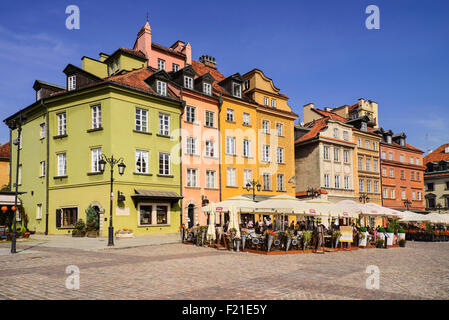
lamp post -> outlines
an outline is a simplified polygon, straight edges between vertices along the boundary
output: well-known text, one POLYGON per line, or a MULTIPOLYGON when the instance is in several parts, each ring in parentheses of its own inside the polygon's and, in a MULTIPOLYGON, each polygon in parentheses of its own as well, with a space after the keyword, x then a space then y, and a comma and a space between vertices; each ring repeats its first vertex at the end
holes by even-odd
POLYGON ((407 211, 409 210, 409 206, 413 203, 407 199, 403 202, 405 207, 406 207, 407 211))
POLYGON ((13 140, 13 144, 17 146, 17 154, 16 171, 15 194, 14 206, 13 227, 13 233, 11 243, 11 253, 16 253, 16 236, 17 230, 16 232, 17 227, 16 218, 18 210, 17 204, 18 200, 19 165, 20 154, 22 129, 22 124, 27 118, 24 114, 20 114, 18 120, 12 120, 8 125, 11 131, 17 129, 17 139, 13 140))
POLYGON ((252 180, 247 183, 246 186, 245 186, 248 192, 252 189, 253 193, 253 201, 255 201, 255 190, 257 187, 257 191, 260 192, 261 188, 261 184, 257 181, 256 180, 252 180))
POLYGON ((363 193, 361 193, 359 198, 359 202, 364 203, 364 204, 370 201, 370 199, 368 195, 369 194, 363 193))
POLYGON ((440 214, 440 210, 442 209, 442 205, 439 203, 438 203, 435 208, 438 209, 438 213, 440 214))
POLYGON ((320 191, 319 189, 309 188, 308 188, 306 192, 307 193, 307 197, 317 198, 320 196, 320 191))
POLYGON ((115 159, 113 155, 109 158, 102 154, 99 163, 99 169, 101 173, 103 173, 107 162, 111 166, 110 190, 110 220, 108 232, 108 246, 114 246, 113 233, 112 213, 113 207, 113 184, 114 180, 113 176, 114 170, 114 166, 118 163, 118 170, 120 175, 123 175, 126 166, 123 162, 123 158, 115 159))

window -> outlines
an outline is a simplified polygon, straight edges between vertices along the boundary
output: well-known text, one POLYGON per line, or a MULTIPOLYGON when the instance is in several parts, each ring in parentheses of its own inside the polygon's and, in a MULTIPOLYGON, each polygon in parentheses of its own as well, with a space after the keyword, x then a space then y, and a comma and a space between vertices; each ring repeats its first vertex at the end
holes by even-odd
POLYGON ((158 70, 165 70, 165 60, 161 59, 158 59, 158 70))
POLYGON ((58 124, 58 136, 65 135, 66 133, 66 112, 57 114, 58 124))
POLYGON ((193 87, 193 79, 192 77, 184 76, 184 87, 190 89, 194 88, 193 87))
POLYGON ((386 168, 382 168, 382 176, 386 177, 387 175, 387 169, 386 168))
POLYGON ((100 172, 99 161, 101 160, 102 152, 101 148, 93 148, 95 149, 91 149, 91 171, 92 173, 96 173, 100 172))
POLYGON ((36 219, 42 219, 42 204, 37 204, 36 213, 36 219))
POLYGON ((412 170, 411 175, 411 180, 414 180, 415 178, 415 174, 412 170))
POLYGON ((282 164, 284 163, 284 149, 280 147, 277 147, 277 163, 282 164))
POLYGON ((250 124, 250 114, 248 113, 243 113, 243 125, 245 125, 249 126, 250 124))
POLYGON ((135 121, 136 127, 136 131, 145 132, 149 131, 148 130, 148 111, 140 108, 136 108, 136 116, 135 121))
POLYGON ((206 157, 214 157, 215 154, 214 151, 215 150, 214 143, 213 141, 206 141, 205 144, 205 153, 206 157))
POLYGON ((343 131, 343 140, 348 141, 349 139, 348 132, 347 131, 343 131))
POLYGON ((378 150, 377 142, 373 142, 373 150, 376 151, 378 150))
POLYGON ((92 121, 92 129, 96 129, 101 128, 101 107, 100 105, 96 105, 91 107, 92 121))
POLYGON ((157 81, 157 93, 161 95, 164 95, 164 97, 167 93, 167 86, 166 82, 161 81, 157 81))
POLYGON ((400 162, 404 162, 404 156, 402 153, 400 156, 400 162))
POLYGON ((422 192, 418 192, 418 201, 422 201, 422 192))
POLYGON ((265 162, 269 162, 270 160, 270 146, 268 145, 263 145, 263 161, 265 162))
POLYGON ((169 136, 170 126, 170 116, 166 114, 160 113, 159 114, 159 133, 160 135, 169 136))
POLYGON ((416 180, 419 181, 420 181, 420 172, 417 172, 416 175, 416 180))
POLYGON ((374 191, 375 193, 379 193, 379 181, 374 181, 374 191))
POLYGON ((68 91, 75 90, 76 88, 76 76, 74 75, 68 77, 68 91))
POLYGON ((190 155, 195 155, 196 153, 196 138, 191 137, 187 137, 186 153, 190 155))
POLYGON ((410 157, 410 164, 414 164, 414 158, 412 157, 410 157))
POLYGON ((370 149, 370 142, 371 141, 367 140, 366 139, 365 144, 366 149, 370 149))
POLYGON ((211 95, 212 93, 212 85, 209 83, 203 83, 203 93, 208 94, 206 95, 211 95))
POLYGON ((234 155, 236 154, 235 145, 235 137, 226 137, 226 154, 230 155, 234 155))
POLYGON ((348 164, 349 162, 349 152, 348 150, 344 150, 343 152, 344 156, 344 163, 348 164))
POLYGON ((412 200, 415 201, 416 199, 416 195, 415 191, 412 191, 412 200))
POLYGON ((360 137, 358 140, 358 147, 361 148, 362 146, 362 140, 360 137))
POLYGON ((226 118, 227 116, 226 120, 232 122, 234 122, 234 110, 232 109, 227 109, 226 118))
POLYGON ((246 139, 244 139, 243 142, 243 157, 250 157, 251 153, 251 141, 246 139))
POLYGON ((268 97, 264 97, 264 105, 267 106, 269 105, 269 98, 268 97))
POLYGON ((214 112, 210 111, 206 111, 205 114, 205 125, 208 127, 214 127, 214 112))
POLYGON ((262 123, 262 132, 266 134, 269 134, 270 133, 269 130, 270 132, 269 127, 269 121, 267 120, 263 120, 262 123))
POLYGON ((234 168, 227 168, 227 186, 232 186, 230 187, 236 186, 236 169, 234 168))
POLYGON ((211 189, 215 188, 215 171, 206 170, 206 188, 210 188, 211 189))
POLYGON ((283 124, 279 123, 278 124, 277 122, 276 127, 277 136, 282 137, 283 135, 283 124))
POLYGON ((136 150, 136 173, 139 173, 146 174, 149 172, 148 161, 148 151, 138 150, 136 150))
POLYGON ((40 125, 40 139, 44 139, 46 134, 45 131, 45 123, 44 123, 40 125))
POLYGON ((276 100, 275 99, 271 99, 271 107, 276 108, 276 100))
POLYGON ((239 84, 234 83, 233 86, 233 95, 236 97, 241 98, 241 85, 239 84))
POLYGON ((36 101, 40 100, 42 97, 42 89, 39 89, 36 93, 36 101))
POLYGON ((284 175, 282 174, 277 174, 277 191, 285 191, 284 182, 284 175))
POLYGON ((389 134, 389 136, 387 136, 387 143, 390 144, 392 143, 392 138, 389 134))
POLYGON ((162 175, 170 175, 170 154, 168 153, 159 153, 159 174, 162 175))
POLYGON ((373 161, 373 170, 374 172, 378 172, 378 161, 379 160, 375 159, 373 161))
POLYGON ((196 108, 191 106, 186 106, 186 121, 192 123, 194 123, 196 120, 196 108))
POLYGON ((271 190, 271 175, 268 173, 264 173, 263 176, 263 190, 271 190))
POLYGON ((393 154, 391 151, 389 154, 389 160, 391 160, 392 162, 393 158, 393 154))
POLYGON ((405 179, 405 175, 404 170, 401 170, 401 179, 404 180, 405 179))
POLYGON ((64 153, 62 153, 57 155, 58 160, 57 175, 60 176, 66 176, 67 174, 66 158, 66 154, 64 153))
POLYGON ((388 189, 386 188, 384 188, 384 198, 388 198, 388 189))
POLYGON ((40 164, 40 177, 44 177, 45 175, 46 168, 45 167, 45 161, 41 161, 40 164))
POLYGON ((335 188, 338 189, 340 188, 340 177, 339 175, 335 175, 334 177, 335 181, 334 180, 335 184, 335 188))
POLYGON ((197 183, 198 171, 197 169, 187 169, 187 187, 197 187, 197 183))
POLYGON ((393 178, 394 176, 394 169, 391 168, 390 171, 390 177, 393 178))
POLYGON ((22 183, 22 165, 19 165, 18 170, 18 185, 21 185, 22 183))
POLYGON ((151 225, 152 223, 152 206, 144 205, 140 205, 139 215, 140 217, 139 221, 139 225, 151 225))
POLYGON ((173 62, 172 67, 173 72, 177 72, 179 69, 179 65, 174 63, 173 62))
POLYGON ((329 148, 328 146, 324 146, 324 153, 323 157, 324 155, 324 160, 330 160, 329 155, 329 148))
POLYGON ((252 170, 244 169, 243 176, 243 181, 245 187, 246 185, 247 184, 252 182, 252 170))
POLYGON ((367 188, 365 189, 367 189, 367 193, 371 193, 371 180, 367 180, 366 185, 367 188))
POLYGON ((420 163, 419 158, 416 158, 416 165, 420 165, 420 163))
POLYGON ((406 192, 407 191, 403 190, 401 192, 401 199, 404 200, 406 199, 406 192))
POLYGON ((391 189, 391 194, 390 198, 393 199, 395 199, 395 190, 393 189, 391 189))
POLYGON ((249 89, 250 85, 250 81, 249 80, 245 80, 244 82, 244 86, 245 90, 249 89))
POLYGON ((339 138, 339 132, 338 128, 334 128, 333 133, 333 137, 335 138, 339 138))
POLYGON ((157 206, 156 207, 156 212, 157 224, 168 224, 168 206, 163 206, 159 205, 157 206))
POLYGON ((366 122, 362 122, 361 125, 361 130, 366 132, 368 130, 367 123, 366 122))
POLYGON ((363 159, 364 158, 360 157, 358 159, 358 166, 359 170, 363 170, 363 159))
POLYGON ((349 176, 345 176, 344 179, 344 189, 346 189, 346 190, 350 189, 350 178, 349 176))
POLYGON ((371 159, 366 159, 366 171, 371 171, 371 159))
POLYGON ((382 151, 382 159, 384 159, 385 161, 386 157, 386 152, 384 151, 382 151))
POLYGON ((364 192, 364 181, 363 179, 359 179, 359 192, 364 192))
POLYGON ((334 160, 335 162, 339 162, 340 161, 339 159, 340 149, 338 148, 334 148, 334 160))
POLYGON ((427 183, 427 191, 434 191, 434 183, 427 183))
POLYGON ((324 186, 325 188, 329 188, 330 186, 330 178, 329 174, 324 174, 324 186))
POLYGON ((76 208, 65 208, 61 209, 62 211, 62 227, 65 227, 70 228, 74 227, 77 221, 77 218, 78 208, 74 207, 76 208))

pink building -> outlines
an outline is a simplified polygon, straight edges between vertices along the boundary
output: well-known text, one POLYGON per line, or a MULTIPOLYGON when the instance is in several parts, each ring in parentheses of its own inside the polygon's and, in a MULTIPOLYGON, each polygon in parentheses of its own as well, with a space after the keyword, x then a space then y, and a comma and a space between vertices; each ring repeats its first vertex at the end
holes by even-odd
POLYGON ((146 55, 148 67, 160 70, 165 70, 170 78, 180 89, 180 97, 185 103, 184 110, 181 120, 181 133, 182 141, 181 145, 182 195, 182 223, 189 227, 197 224, 206 225, 207 221, 206 215, 202 212, 201 207, 211 202, 220 202, 219 140, 219 89, 214 79, 225 79, 223 75, 216 70, 215 58, 207 56, 202 56, 199 62, 192 60, 190 44, 178 41, 168 48, 152 42, 151 31, 148 21, 139 32, 133 50, 139 50, 146 55))

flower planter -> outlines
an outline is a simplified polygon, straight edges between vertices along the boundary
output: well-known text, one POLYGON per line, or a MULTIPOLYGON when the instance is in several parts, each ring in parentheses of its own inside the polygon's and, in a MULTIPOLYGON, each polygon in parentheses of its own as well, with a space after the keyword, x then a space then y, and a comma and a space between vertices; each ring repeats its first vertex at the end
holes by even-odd
POLYGON ((122 231, 119 231, 116 235, 117 238, 134 238, 134 235, 132 231, 126 231, 120 230, 122 231))
POLYGON ((201 234, 201 245, 204 246, 205 240, 206 232, 203 228, 201 234))
POLYGON ((242 250, 246 249, 245 248, 246 240, 247 237, 246 234, 242 234, 242 240, 241 238, 242 244, 242 250))
POLYGON ((394 233, 387 233, 387 244, 388 246, 392 246, 393 245, 394 233))
POLYGON ((240 250, 239 251, 240 243, 241 241, 239 239, 235 239, 237 240, 234 240, 234 247, 235 251, 239 252, 240 250))
POLYGON ((360 238, 358 246, 359 245, 361 247, 365 247, 367 246, 368 232, 363 232, 364 238, 360 238))

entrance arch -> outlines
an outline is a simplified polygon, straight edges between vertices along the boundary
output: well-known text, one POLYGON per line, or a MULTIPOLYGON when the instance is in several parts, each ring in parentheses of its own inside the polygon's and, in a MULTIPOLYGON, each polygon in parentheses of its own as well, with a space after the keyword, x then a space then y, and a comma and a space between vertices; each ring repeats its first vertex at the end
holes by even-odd
POLYGON ((187 208, 187 216, 189 219, 188 224, 188 228, 192 228, 194 225, 195 206, 194 204, 189 204, 187 208))

